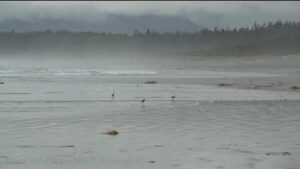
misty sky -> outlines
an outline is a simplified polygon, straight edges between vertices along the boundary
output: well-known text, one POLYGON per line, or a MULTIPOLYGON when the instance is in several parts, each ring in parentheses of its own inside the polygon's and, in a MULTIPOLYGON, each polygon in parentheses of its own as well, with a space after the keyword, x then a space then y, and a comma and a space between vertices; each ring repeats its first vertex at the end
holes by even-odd
POLYGON ((300 21, 300 2, 286 2, 282 1, 266 2, 251 1, 245 2, 233 2, 218 1, 214 2, 204 1, 173 1, 159 1, 154 2, 144 1, 122 1, 118 2, 108 1, 100 1, 80 2, 76 1, 72 2, 50 2, 52 1, 44 2, 33 1, 29 2, 6 2, 2 1, 0 4, 0 21, 8 19, 19 19, 23 20, 42 19, 63 19, 90 22, 100 22, 110 15, 160 15, 183 16, 189 19, 202 27, 212 27, 216 26, 229 27, 250 26, 255 22, 261 23, 267 21, 283 20, 296 21, 300 21))

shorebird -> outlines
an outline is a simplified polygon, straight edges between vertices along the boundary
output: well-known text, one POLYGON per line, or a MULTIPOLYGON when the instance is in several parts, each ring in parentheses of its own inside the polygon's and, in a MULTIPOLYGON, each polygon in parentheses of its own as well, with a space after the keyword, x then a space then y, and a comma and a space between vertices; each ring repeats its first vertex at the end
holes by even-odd
POLYGON ((114 90, 111 96, 112 96, 113 99, 114 97, 114 90))
POLYGON ((141 103, 144 103, 145 102, 145 98, 144 97, 141 101, 141 103))

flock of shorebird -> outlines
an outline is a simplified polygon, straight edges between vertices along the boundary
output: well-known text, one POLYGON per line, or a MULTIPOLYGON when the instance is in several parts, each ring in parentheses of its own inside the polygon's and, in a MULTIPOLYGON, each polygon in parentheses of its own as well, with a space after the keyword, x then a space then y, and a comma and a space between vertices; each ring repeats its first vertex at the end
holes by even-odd
MULTIPOLYGON (((143 103, 147 100, 144 98, 141 100, 139 101, 142 103, 143 103)), ((115 95, 114 91, 113 90, 113 92, 111 96, 113 100, 115 95)), ((172 98, 170 99, 174 100, 176 97, 176 95, 174 95, 170 97, 172 98)))

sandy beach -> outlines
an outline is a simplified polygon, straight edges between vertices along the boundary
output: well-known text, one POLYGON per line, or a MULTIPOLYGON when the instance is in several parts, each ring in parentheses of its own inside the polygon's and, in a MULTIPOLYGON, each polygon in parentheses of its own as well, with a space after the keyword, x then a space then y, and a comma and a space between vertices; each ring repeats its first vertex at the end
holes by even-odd
POLYGON ((0 66, 0 80, 5 83, 0 85, 0 169, 94 169, 98 168, 115 169, 146 169, 150 168, 207 169, 297 169, 300 165, 300 90, 290 88, 300 85, 300 78, 299 56, 279 56, 281 57, 224 58, 212 59, 195 57, 183 60, 160 60, 159 64, 149 61, 143 69, 137 67, 115 70, 99 68, 95 65, 88 67, 56 67, 18 66, 16 62, 3 62, 0 66), (102 134, 115 129, 119 133, 114 136, 102 134), (148 80, 156 83, 146 84, 148 80), (145 103, 140 102, 145 97, 145 103), (170 96, 176 96, 173 100, 170 96), (111 97, 113 91, 115 96, 111 97))

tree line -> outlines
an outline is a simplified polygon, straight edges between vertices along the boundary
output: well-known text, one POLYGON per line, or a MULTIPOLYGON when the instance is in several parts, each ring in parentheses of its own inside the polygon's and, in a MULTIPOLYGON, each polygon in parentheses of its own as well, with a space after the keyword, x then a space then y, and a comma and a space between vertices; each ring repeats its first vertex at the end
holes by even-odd
POLYGON ((178 55, 194 55, 217 56, 225 56, 229 55, 238 56, 267 55, 275 55, 296 54, 300 54, 300 22, 288 21, 285 22, 279 21, 260 24, 254 23, 252 27, 220 29, 216 27, 213 29, 205 29, 192 33, 187 32, 165 33, 160 33, 153 30, 140 31, 136 30, 131 34, 114 34, 107 32, 73 32, 66 30, 50 30, 26 32, 14 32, 14 30, 7 32, 0 32, 0 54, 44 53, 46 52, 53 53, 72 53, 80 55, 86 55, 90 53, 102 53, 106 54, 117 53, 142 53, 178 55))

